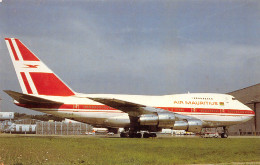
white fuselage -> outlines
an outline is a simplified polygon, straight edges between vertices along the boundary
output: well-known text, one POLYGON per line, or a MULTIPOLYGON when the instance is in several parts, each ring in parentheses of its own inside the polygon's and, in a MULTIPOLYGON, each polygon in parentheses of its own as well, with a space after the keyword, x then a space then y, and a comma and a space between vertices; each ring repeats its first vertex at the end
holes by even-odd
POLYGON ((90 124, 97 127, 128 127, 130 123, 128 114, 100 103, 91 100, 86 97, 112 98, 127 101, 139 104, 162 109, 187 116, 191 116, 200 120, 203 121, 203 127, 216 127, 237 124, 250 120, 254 115, 254 111, 237 100, 232 96, 224 94, 210 94, 206 93, 190 94, 182 94, 170 95, 156 96, 134 95, 125 95, 103 94, 79 94, 67 97, 55 96, 40 96, 40 97, 52 100, 64 102, 64 104, 58 107, 56 106, 40 107, 29 105, 22 105, 17 102, 17 105, 38 111, 72 119, 90 124))
MULTIPOLYGON (((128 135, 122 134, 122 137, 141 137, 140 130, 149 131, 149 133, 142 136, 147 137, 155 137, 154 132, 164 128, 183 129, 192 132, 200 132, 203 127, 223 127, 226 131, 225 126, 242 123, 251 119, 254 115, 253 111, 230 95, 220 94, 209 94, 205 93, 189 94, 183 94, 156 96, 134 95, 95 94, 81 94, 74 91, 67 85, 50 69, 32 52, 18 39, 14 38, 5 38, 6 44, 18 78, 19 83, 23 92, 21 93, 9 90, 4 91, 13 98, 18 106, 29 108, 38 111, 90 124, 96 127, 116 128, 123 127, 129 130, 128 135)), ((224 131, 223 137, 227 137, 227 133, 224 131)))

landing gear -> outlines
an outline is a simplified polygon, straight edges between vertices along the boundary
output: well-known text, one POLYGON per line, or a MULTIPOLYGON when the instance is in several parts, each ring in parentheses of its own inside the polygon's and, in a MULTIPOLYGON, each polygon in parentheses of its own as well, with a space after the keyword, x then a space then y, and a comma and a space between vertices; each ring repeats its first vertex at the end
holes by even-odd
POLYGON ((141 138, 142 136, 143 135, 139 132, 131 131, 130 129, 129 133, 129 137, 132 138, 141 138))
POLYGON ((141 138, 142 136, 142 134, 140 133, 130 133, 129 136, 131 138, 141 138))
POLYGON ((146 132, 143 134, 143 138, 156 137, 157 137, 156 133, 150 133, 146 132))
POLYGON ((128 133, 126 132, 121 132, 120 135, 121 138, 127 138, 128 137, 128 133))
POLYGON ((121 138, 143 138, 141 137, 146 138, 153 137, 157 137, 156 133, 151 133, 147 132, 143 133, 143 136, 142 133, 138 132, 133 132, 129 131, 127 132, 121 132, 120 135, 121 138))
POLYGON ((149 133, 145 132, 143 135, 143 138, 149 138, 150 137, 149 133))
POLYGON ((142 134, 141 133, 137 133, 136 136, 136 138, 142 138, 142 134))
POLYGON ((142 134, 139 132, 128 131, 126 132, 121 132, 120 135, 121 138, 129 138, 127 137, 132 138, 142 138, 142 134))
POLYGON ((157 134, 155 133, 150 133, 150 137, 157 137, 157 134))
POLYGON ((221 138, 227 138, 228 136, 228 131, 225 125, 223 128, 224 132, 221 134, 221 138))

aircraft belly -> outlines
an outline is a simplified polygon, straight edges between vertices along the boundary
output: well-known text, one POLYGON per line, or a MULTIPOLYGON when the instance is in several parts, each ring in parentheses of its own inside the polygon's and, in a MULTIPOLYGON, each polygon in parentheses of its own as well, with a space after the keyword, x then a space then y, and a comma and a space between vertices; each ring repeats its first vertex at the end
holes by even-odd
POLYGON ((253 118, 252 117, 252 116, 233 115, 211 115, 213 114, 207 115, 202 115, 196 114, 198 115, 191 115, 203 121, 204 122, 203 126, 206 127, 216 127, 232 125, 239 124, 247 121, 253 118))
POLYGON ((118 112, 112 111, 114 112, 106 112, 102 111, 92 112, 84 112, 69 110, 53 110, 55 109, 49 110, 51 109, 34 108, 33 110, 42 112, 65 118, 67 118, 85 123, 95 126, 104 127, 119 127, 117 128, 124 127, 129 127, 130 125, 130 121, 129 117, 127 113, 123 113, 119 111, 118 112))

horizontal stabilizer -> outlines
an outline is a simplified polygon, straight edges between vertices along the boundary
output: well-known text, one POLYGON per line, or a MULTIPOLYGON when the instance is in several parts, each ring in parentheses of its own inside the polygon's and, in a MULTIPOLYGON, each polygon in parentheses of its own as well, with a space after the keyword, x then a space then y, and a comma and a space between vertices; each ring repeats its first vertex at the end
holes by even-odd
POLYGON ((42 98, 26 94, 24 94, 17 92, 9 90, 4 90, 4 92, 5 92, 15 100, 19 102, 21 104, 52 104, 59 105, 63 104, 62 102, 58 102, 42 98))

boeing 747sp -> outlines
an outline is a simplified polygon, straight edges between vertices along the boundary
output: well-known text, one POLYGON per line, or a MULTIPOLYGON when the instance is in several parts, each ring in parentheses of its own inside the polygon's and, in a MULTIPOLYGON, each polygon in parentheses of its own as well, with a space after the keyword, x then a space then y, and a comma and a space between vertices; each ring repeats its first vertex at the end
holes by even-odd
POLYGON ((14 99, 14 103, 18 106, 28 108, 37 111, 86 123, 96 127, 103 127, 107 128, 111 131, 115 132, 120 128, 125 128, 125 131, 120 134, 121 137, 141 138, 156 137, 156 133, 163 128, 169 128, 177 130, 185 130, 190 132, 199 133, 204 128, 223 127, 224 131, 221 135, 222 139, 228 137, 227 130, 227 126, 245 122, 253 118, 255 114, 251 109, 234 98, 233 96, 225 94, 203 93, 193 93, 156 96, 144 95, 130 95, 108 94, 84 94, 75 92, 67 85, 18 39, 12 38, 5 38, 6 43, 23 93, 7 90, 4 91, 14 99), (141 131, 146 131, 142 135, 141 131))

